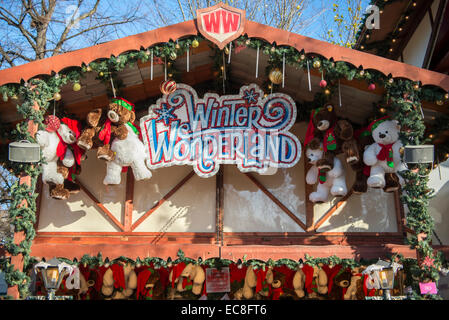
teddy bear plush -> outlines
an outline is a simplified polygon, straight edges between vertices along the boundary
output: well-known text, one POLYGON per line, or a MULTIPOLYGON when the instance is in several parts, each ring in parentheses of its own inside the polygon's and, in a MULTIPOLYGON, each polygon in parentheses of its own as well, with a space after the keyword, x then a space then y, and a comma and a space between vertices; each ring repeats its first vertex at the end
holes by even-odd
POLYGON ((370 167, 370 175, 367 181, 367 186, 374 188, 382 188, 387 192, 397 191, 400 186, 399 180, 395 173, 396 172, 402 170, 403 164, 401 160, 400 151, 403 143, 399 140, 400 124, 395 120, 389 120, 389 117, 383 117, 371 123, 370 126, 371 135, 375 142, 367 147, 363 155, 363 160, 366 165, 370 167))
POLYGON ((352 274, 350 268, 343 268, 341 266, 337 273, 334 273, 332 277, 328 281, 332 283, 332 285, 329 291, 328 296, 330 300, 344 300, 344 296, 347 290, 351 283, 352 274))
POLYGON ((325 272, 322 268, 322 264, 311 266, 307 264, 303 265, 302 270, 304 277, 304 287, 307 293, 307 298, 312 299, 320 299, 324 295, 328 293, 328 280, 327 276, 325 272))
POLYGON ((137 287, 137 276, 134 270, 134 266, 130 263, 125 261, 119 261, 113 264, 108 268, 104 274, 102 283, 101 292, 107 299, 128 299, 134 292, 137 287))
POLYGON ((158 270, 151 268, 147 268, 140 271, 137 276, 137 284, 136 297, 137 299, 156 300, 160 300, 164 298, 165 289, 161 281, 161 276, 158 270))
POLYGON ((305 284, 305 274, 302 269, 301 267, 298 267, 295 273, 292 281, 292 285, 297 297, 301 299, 305 297, 305 292, 304 288, 305 284))
POLYGON ((182 298, 182 293, 189 291, 194 295, 197 296, 203 293, 203 287, 205 279, 205 273, 203 269, 200 265, 196 265, 192 263, 186 265, 183 261, 173 267, 169 274, 169 280, 171 284, 172 289, 176 290, 170 290, 169 298, 171 299, 182 298))
POLYGON ((322 143, 324 152, 322 159, 318 160, 317 167, 325 172, 333 169, 334 162, 333 159, 340 153, 344 152, 345 156, 345 161, 350 165, 360 161, 361 156, 359 155, 357 143, 353 136, 354 131, 352 126, 347 120, 339 119, 337 118, 333 105, 329 104, 322 107, 312 110, 309 123, 307 128, 306 137, 304 143, 306 147, 313 139, 315 145, 317 143, 322 143))
POLYGON ((272 286, 271 295, 271 300, 297 300, 299 299, 294 290, 292 286, 292 277, 295 272, 287 267, 283 266, 281 267, 275 267, 273 270, 273 281, 271 285, 272 286))
POLYGON ((333 196, 345 196, 347 193, 346 180, 343 166, 340 160, 336 157, 333 158, 333 166, 332 170, 326 172, 322 169, 318 169, 318 162, 323 158, 324 154, 323 145, 318 143, 317 141, 313 141, 308 144, 306 151, 306 157, 312 166, 308 171, 306 175, 306 183, 312 185, 318 183, 316 191, 311 193, 309 196, 309 200, 315 203, 325 202, 328 200, 329 192, 333 196))
POLYGON ((363 267, 357 267, 352 270, 352 274, 350 284, 345 294, 344 295, 344 300, 365 300, 364 288, 363 287, 364 276, 362 273, 365 268, 363 267))
POLYGON ((99 137, 104 143, 103 147, 99 147, 97 154, 99 158, 107 160, 107 164, 106 175, 103 181, 104 185, 113 185, 120 184, 121 180, 121 172, 124 167, 131 167, 134 177, 137 181, 151 178, 152 174, 145 164, 148 157, 148 153, 143 143, 139 137, 140 134, 137 128, 132 124, 135 119, 134 105, 124 99, 113 99, 107 112, 107 119, 103 129, 99 133, 99 137))
POLYGON ((240 292, 236 293, 236 298, 247 299, 257 299, 257 300, 269 298, 270 294, 269 289, 273 281, 273 273, 272 268, 268 267, 264 269, 265 268, 255 268, 252 266, 248 266, 246 273, 243 287, 240 292))
POLYGON ((74 175, 80 173, 80 163, 84 156, 84 152, 75 144, 80 133, 80 125, 78 121, 63 117, 60 121, 56 116, 49 116, 45 118, 46 130, 39 130, 36 134, 36 139, 42 150, 44 163, 42 165, 43 172, 42 177, 43 182, 49 185, 50 195, 53 199, 64 200, 69 198, 70 194, 79 192, 80 188, 74 181, 74 175))

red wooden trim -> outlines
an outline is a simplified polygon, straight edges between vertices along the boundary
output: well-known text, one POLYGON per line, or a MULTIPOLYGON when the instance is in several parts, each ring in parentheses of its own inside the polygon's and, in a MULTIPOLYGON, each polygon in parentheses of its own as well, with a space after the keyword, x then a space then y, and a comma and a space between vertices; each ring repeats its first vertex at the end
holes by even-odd
POLYGON ((256 236, 277 236, 281 237, 298 236, 313 238, 313 237, 326 236, 366 236, 370 237, 393 236, 402 236, 402 233, 396 232, 320 232, 312 234, 305 232, 223 232, 224 236, 249 236, 247 237, 256 236))
POLYGON ((132 225, 131 230, 131 231, 136 229, 140 224, 154 212, 166 201, 175 193, 195 174, 193 170, 187 175, 172 189, 150 209, 132 225))
POLYGON ((124 227, 121 223, 121 222, 116 219, 113 215, 97 198, 78 180, 78 183, 80 187, 86 194, 97 206, 117 227, 123 231, 124 231, 124 227))
POLYGON ((126 189, 125 209, 124 212, 124 230, 127 231, 131 231, 132 221, 133 204, 134 188, 134 177, 131 166, 129 167, 127 172, 126 189))
POLYGON ((305 224, 293 213, 285 206, 271 193, 255 178, 251 174, 247 173, 244 174, 265 194, 285 213, 294 221, 304 230, 308 229, 307 228, 305 224))
POLYGON ((304 177, 305 195, 306 217, 306 223, 307 229, 305 230, 309 232, 311 231, 315 231, 313 230, 314 218, 314 204, 309 200, 309 196, 313 191, 313 187, 314 186, 307 184, 305 179, 308 171, 311 166, 311 165, 307 163, 306 159, 304 157, 304 177))
POLYGON ((339 201, 322 217, 316 222, 312 228, 312 230, 316 231, 325 221, 331 217, 334 212, 346 202, 349 197, 353 194, 353 190, 352 189, 339 201))
MULTIPOLYGON (((150 237, 155 236, 160 234, 160 232, 127 232, 122 232, 39 232, 38 236, 41 237, 53 236, 58 237, 66 237, 79 236, 92 237, 90 236, 97 237, 95 236, 104 237, 109 237, 120 236, 127 235, 125 236, 146 237, 150 237)), ((181 237, 182 236, 188 237, 199 236, 213 236, 216 234, 212 232, 170 232, 166 235, 181 237)))

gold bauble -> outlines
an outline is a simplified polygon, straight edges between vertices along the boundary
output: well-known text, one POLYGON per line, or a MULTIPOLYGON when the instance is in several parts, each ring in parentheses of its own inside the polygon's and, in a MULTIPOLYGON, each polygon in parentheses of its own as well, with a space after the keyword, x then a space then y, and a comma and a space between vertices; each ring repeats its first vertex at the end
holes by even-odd
POLYGON ((179 44, 177 43, 175 46, 175 48, 179 50, 181 48, 179 44))
POLYGON ((251 43, 250 39, 247 39, 245 42, 246 45, 249 45, 251 43))
POLYGON ((56 92, 53 97, 55 101, 58 101, 62 99, 60 98, 62 98, 60 93, 58 92, 56 92))
POLYGON ((72 91, 79 91, 81 88, 81 86, 78 82, 74 84, 72 89, 74 90, 72 91))
POLYGON ((86 69, 87 72, 91 72, 92 70, 93 69, 89 66, 87 66, 86 69))
POLYGON ((101 77, 105 76, 104 75, 104 73, 103 72, 99 72, 99 74, 97 74, 101 77))
POLYGON ((274 68, 269 74, 269 78, 271 82, 275 84, 279 84, 282 83, 282 79, 283 75, 279 68, 274 68))
POLYGON ((229 48, 227 47, 224 48, 224 53, 227 55, 229 55, 229 48))
POLYGON ((172 60, 176 60, 177 56, 176 52, 171 52, 169 56, 170 59, 172 60))
POLYGON ((403 147, 402 146, 399 150, 400 155, 402 156, 404 153, 405 148, 403 147))
POLYGON ((449 99, 449 94, 445 94, 444 98, 447 100, 449 99))
POLYGON ((441 100, 437 100, 439 101, 436 101, 436 104, 440 106, 441 106, 445 103, 441 100))
POLYGON ((325 89, 324 92, 326 95, 330 95, 331 93, 332 92, 328 89, 325 89))
POLYGON ((196 39, 192 41, 192 46, 193 48, 197 48, 199 45, 198 39, 197 41, 196 39))
POLYGON ((313 67, 317 69, 321 67, 321 62, 317 60, 313 62, 313 67))

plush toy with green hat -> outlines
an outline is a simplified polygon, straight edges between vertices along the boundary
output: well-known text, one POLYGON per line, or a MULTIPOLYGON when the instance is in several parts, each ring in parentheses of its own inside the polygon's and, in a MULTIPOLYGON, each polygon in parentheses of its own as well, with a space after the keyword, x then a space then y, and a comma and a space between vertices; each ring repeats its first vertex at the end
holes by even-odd
POLYGON ((371 167, 370 175, 367 181, 368 186, 374 188, 384 188, 384 191, 388 192, 392 192, 398 189, 400 185, 399 180, 394 173, 403 170, 404 166, 401 160, 400 151, 402 144, 399 138, 400 126, 397 120, 392 120, 387 116, 385 116, 372 122, 369 127, 372 136, 375 142, 366 149, 363 156, 363 160, 366 165, 371 167))
POLYGON ((103 141, 103 146, 98 149, 98 157, 107 161, 107 171, 106 176, 102 182, 106 185, 111 185, 120 184, 121 180, 121 173, 125 167, 131 167, 134 177, 137 181, 151 178, 152 174, 146 165, 148 154, 142 141, 140 132, 134 125, 135 118, 134 105, 130 102, 122 98, 115 98, 110 101, 107 113, 107 119, 102 129, 99 133, 99 139, 103 141))

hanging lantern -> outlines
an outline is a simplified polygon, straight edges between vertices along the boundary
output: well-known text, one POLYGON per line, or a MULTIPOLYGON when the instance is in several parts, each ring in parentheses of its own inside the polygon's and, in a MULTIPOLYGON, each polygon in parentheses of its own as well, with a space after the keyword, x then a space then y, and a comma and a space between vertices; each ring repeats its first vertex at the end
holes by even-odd
POLYGON ((376 85, 373 83, 372 83, 368 86, 368 90, 373 91, 376 89, 376 85))
POLYGON ((53 97, 55 101, 58 101, 62 99, 60 98, 62 98, 60 93, 58 92, 56 92, 53 97))
POLYGON ((75 92, 80 90, 81 88, 81 87, 80 83, 76 82, 73 86, 73 91, 75 91, 75 92))
POLYGON ((321 62, 319 60, 315 60, 313 63, 313 67, 316 69, 320 68, 321 66, 321 62))
POLYGON ((192 46, 193 48, 197 48, 199 45, 199 44, 198 40, 194 39, 192 42, 192 46))
POLYGON ((175 90, 176 92, 176 82, 173 80, 166 80, 168 81, 163 81, 160 86, 160 89, 163 94, 166 95, 173 93, 175 90))
POLYGON ((279 68, 276 68, 271 71, 270 70, 269 77, 270 81, 275 84, 279 84, 282 83, 282 77, 283 75, 279 68))
POLYGON ((324 80, 321 80, 319 85, 320 85, 321 88, 325 88, 327 85, 327 84, 326 80, 322 79, 324 80))
POLYGON ((177 55, 176 52, 172 51, 169 56, 170 59, 172 60, 176 60, 177 59, 177 55))
POLYGON ((8 157, 9 161, 15 162, 26 163, 34 163, 40 161, 40 148, 39 144, 35 143, 30 143, 32 142, 26 140, 22 140, 17 142, 13 142, 9 144, 9 153, 8 157))

